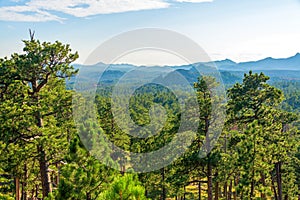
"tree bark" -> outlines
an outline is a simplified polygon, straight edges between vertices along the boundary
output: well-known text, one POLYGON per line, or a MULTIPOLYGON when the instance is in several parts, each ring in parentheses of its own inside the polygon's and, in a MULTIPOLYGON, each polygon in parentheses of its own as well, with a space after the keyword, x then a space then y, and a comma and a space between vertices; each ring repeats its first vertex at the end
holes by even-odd
POLYGON ((16 196, 16 200, 20 200, 20 182, 18 177, 16 177, 15 180, 15 184, 16 196))
POLYGON ((24 167, 24 178, 22 182, 22 198, 20 199, 25 200, 27 200, 28 199, 27 194, 27 187, 26 189, 27 185, 28 175, 27 165, 25 162, 24 167))
MULTIPOLYGON (((49 171, 49 164, 47 160, 46 153, 42 145, 40 143, 38 146, 39 158, 39 162, 41 179, 42 185, 43 195, 43 199, 49 195, 52 191, 52 187, 51 182, 49 171)), ((33 94, 33 98, 38 107, 40 106, 39 99, 39 84, 37 80, 33 81, 32 82, 33 94)), ((44 126, 43 123, 43 119, 40 111, 37 111, 35 114, 36 122, 38 127, 41 128, 44 126)))
POLYGON ((276 176, 277 188, 277 192, 278 200, 282 200, 283 195, 282 194, 282 183, 281 172, 281 168, 282 164, 283 163, 279 162, 275 164, 276 176))
POLYGON ((208 200, 213 200, 213 187, 212 183, 213 185, 212 180, 212 166, 210 160, 210 152, 208 155, 207 171, 208 189, 208 200))
MULTIPOLYGON (((237 200, 237 193, 236 189, 233 193, 233 199, 236 200, 237 200)), ((235 178, 234 181, 234 186, 237 186, 238 184, 238 178, 235 178)))
POLYGON ((161 170, 162 183, 161 186, 162 187, 161 190, 162 188, 161 200, 166 200, 166 195, 165 180, 165 170, 163 167, 161 170))
POLYGON ((57 163, 56 165, 57 171, 56 180, 55 181, 57 189, 59 187, 60 177, 60 163, 57 163))
POLYGON ((227 186, 228 188, 227 180, 224 184, 223 193, 223 197, 227 200, 228 190, 227 186))
POLYGON ((272 187, 274 194, 274 199, 277 200, 278 200, 277 190, 276 189, 275 182, 274 179, 276 178, 272 176, 272 187))
MULTIPOLYGON (((261 175, 261 181, 263 186, 265 187, 266 185, 265 176, 262 172, 261 175)), ((266 194, 263 192, 261 192, 261 198, 262 200, 266 199, 266 194)))
POLYGON ((47 197, 52 191, 52 187, 49 170, 49 165, 46 156, 45 152, 41 146, 40 145, 38 149, 40 154, 39 160, 40 170, 40 171, 42 186, 43 194, 43 198, 47 197))
MULTIPOLYGON (((40 172, 42 185, 43 194, 43 198, 47 197, 52 191, 52 187, 49 170, 49 163, 48 163, 45 150, 44 150, 42 145, 38 145, 39 159, 40 172)), ((39 117, 38 120, 38 125, 39 127, 43 127, 43 122, 41 117, 39 117)))
POLYGON ((91 197, 91 193, 88 192, 86 195, 86 200, 91 200, 92 198, 91 197))
POLYGON ((233 199, 232 198, 232 190, 233 182, 234 181, 230 180, 229 191, 227 195, 228 195, 227 198, 229 200, 233 199))
POLYGON ((219 198, 219 183, 220 182, 216 181, 215 186, 215 198, 213 199, 218 200, 219 198))
POLYGON ((199 181, 198 186, 198 200, 201 200, 202 195, 201 194, 201 181, 199 181))

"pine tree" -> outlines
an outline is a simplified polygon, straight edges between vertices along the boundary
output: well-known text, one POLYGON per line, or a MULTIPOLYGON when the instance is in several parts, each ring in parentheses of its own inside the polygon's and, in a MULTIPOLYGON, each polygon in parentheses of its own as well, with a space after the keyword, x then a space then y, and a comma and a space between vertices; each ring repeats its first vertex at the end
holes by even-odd
MULTIPOLYGON (((235 131, 230 131, 229 147, 231 152, 232 161, 235 163, 232 167, 236 168, 235 172, 239 193, 242 198, 254 199, 258 191, 261 195, 261 199, 265 199, 273 193, 276 199, 282 199, 282 195, 278 195, 278 193, 282 194, 282 190, 281 186, 282 182, 281 178, 283 173, 278 167, 278 163, 289 162, 289 157, 294 151, 293 143, 296 141, 294 136, 287 137, 287 133, 283 130, 283 125, 291 122, 294 119, 288 117, 285 113, 278 108, 283 99, 283 93, 278 89, 266 83, 269 78, 263 74, 253 74, 250 70, 250 74, 245 74, 244 79, 242 84, 237 83, 228 91, 229 100, 228 104, 229 110, 228 109, 229 117, 228 124, 235 131), (274 167, 277 168, 276 176, 272 175, 274 167), (275 188, 275 182, 274 177, 277 177, 277 188, 275 188)), ((289 187, 293 187, 292 178, 291 183, 289 187)), ((293 170, 288 172, 293 175, 293 170)))
MULTIPOLYGON (((23 155, 16 161, 16 165, 10 167, 12 171, 23 171, 17 174, 24 173, 24 167, 31 158, 32 162, 37 161, 42 184, 43 198, 47 197, 52 191, 52 181, 50 175, 50 165, 54 164, 63 159, 65 146, 74 133, 71 119, 71 102, 72 92, 65 89, 65 79, 77 73, 70 64, 77 59, 78 53, 71 53, 70 47, 59 42, 52 43, 46 42, 42 43, 31 35, 31 40, 24 40, 23 54, 13 54, 10 59, 6 58, 1 60, 1 98, 5 100, 1 104, 1 110, 6 114, 1 116, 1 121, 6 122, 2 129, 1 135, 2 141, 6 144, 8 148, 11 147, 10 152, 15 150, 23 155)), ((27 177, 24 177, 25 182, 27 177)))
POLYGON ((132 174, 126 174, 123 176, 119 177, 115 177, 115 178, 108 190, 102 194, 101 195, 99 199, 100 200, 109 200, 113 199, 118 200, 126 200, 124 199, 133 200, 146 200, 145 194, 145 190, 141 185, 141 184, 138 180, 137 176, 132 174))

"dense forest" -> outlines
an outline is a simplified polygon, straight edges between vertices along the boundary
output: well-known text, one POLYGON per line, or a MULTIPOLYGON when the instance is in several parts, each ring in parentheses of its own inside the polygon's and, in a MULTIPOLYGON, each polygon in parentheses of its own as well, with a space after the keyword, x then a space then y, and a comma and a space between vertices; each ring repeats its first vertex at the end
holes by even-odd
MULTIPOLYGON (((154 151, 163 147, 173 139, 180 129, 180 119, 182 112, 176 95, 169 90, 156 84, 149 84, 136 90, 129 102, 130 116, 137 125, 146 126, 152 119, 149 114, 153 105, 157 104, 165 110, 166 119, 159 134, 149 136, 151 127, 143 132, 144 138, 136 138, 130 135, 115 120, 112 111, 112 86, 99 84, 95 98, 93 102, 97 117, 97 123, 88 119, 89 112, 82 112, 83 123, 77 127, 73 119, 72 104, 74 97, 83 104, 88 104, 66 82, 79 72, 72 65, 79 55, 68 46, 59 42, 41 42, 31 35, 30 40, 25 40, 22 54, 13 54, 0 60, 0 199, 32 200, 36 199, 81 200, 97 200, 190 199, 226 200, 249 199, 272 199, 279 200, 300 199, 300 140, 299 136, 300 90, 300 82, 296 80, 273 82, 269 84, 269 77, 263 73, 249 72, 240 77, 241 81, 227 86, 227 97, 212 97, 210 89, 220 84, 214 77, 199 76, 192 84, 196 98, 197 108, 200 112, 196 119, 191 116, 190 123, 197 125, 197 131, 189 147, 184 154, 169 165, 157 170, 145 173, 138 173, 126 163, 129 158, 116 154, 108 148, 103 140, 103 134, 117 146, 127 151, 139 153, 154 151), (226 121, 219 138, 209 137, 209 129, 216 116, 212 114, 213 104, 220 101, 226 110, 226 121), (204 147, 208 152, 206 156, 200 156, 199 152, 204 147), (83 144, 89 140, 93 146, 92 151, 83 144), (105 159, 105 164, 99 161, 95 155, 105 159), (85 138, 79 137, 81 131, 86 134, 85 138)), ((157 126, 162 122, 153 120, 157 126)), ((161 112, 153 115, 163 115, 161 112)), ((228 72, 228 77, 233 76, 228 72)), ((188 106, 185 112, 189 112, 188 106)), ((127 123, 124 117, 123 123, 127 123)))

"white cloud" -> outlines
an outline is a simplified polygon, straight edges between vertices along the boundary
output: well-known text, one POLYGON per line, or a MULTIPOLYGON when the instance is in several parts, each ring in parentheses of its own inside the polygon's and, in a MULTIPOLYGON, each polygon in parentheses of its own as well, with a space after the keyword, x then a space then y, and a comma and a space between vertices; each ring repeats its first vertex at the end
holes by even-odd
POLYGON ((169 4, 161 0, 63 0, 65 1, 57 0, 46 1, 44 0, 31 0, 27 5, 31 7, 34 7, 50 11, 58 11, 78 17, 84 17, 99 14, 119 13, 122 12, 142 10, 148 9, 152 9, 165 8, 169 6, 169 4))
POLYGON ((181 2, 194 3, 198 3, 209 2, 213 2, 213 0, 174 0, 177 2, 181 2))
POLYGON ((61 18, 57 16, 33 7, 25 6, 9 6, 5 7, 1 7, 0 10, 0 20, 7 21, 14 21, 33 22, 52 21, 62 21, 62 18, 61 18))
POLYGON ((9 0, 12 2, 20 2, 24 0, 22 0, 9 0))
POLYGON ((52 11, 56 11, 78 17, 85 17, 100 14, 118 13, 123 12, 151 9, 165 8, 169 7, 169 3, 162 0, 63 0, 31 0, 23 5, 0 7, 0 20, 7 21, 31 21, 35 22, 40 21, 60 21, 63 19, 58 16, 50 13, 52 11))
MULTIPOLYGON (((10 0, 19 3, 19 5, 13 6, 0 7, 0 20, 7 21, 30 21, 34 22, 43 21, 62 21, 63 19, 56 14, 52 14, 53 11, 59 12, 71 15, 77 17, 86 17, 99 14, 119 13, 123 12, 143 10, 151 9, 155 9, 166 8, 170 6, 170 1, 164 0, 30 0, 20 5, 23 0, 10 0)), ((213 0, 173 0, 173 2, 188 2, 193 3, 210 2, 213 0)))

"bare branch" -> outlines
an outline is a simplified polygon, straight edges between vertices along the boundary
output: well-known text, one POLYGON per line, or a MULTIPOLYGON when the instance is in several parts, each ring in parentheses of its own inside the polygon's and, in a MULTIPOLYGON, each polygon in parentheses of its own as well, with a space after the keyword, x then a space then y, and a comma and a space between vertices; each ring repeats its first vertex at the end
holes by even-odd
POLYGON ((33 41, 34 39, 35 31, 32 31, 30 28, 29 30, 30 40, 33 41))

